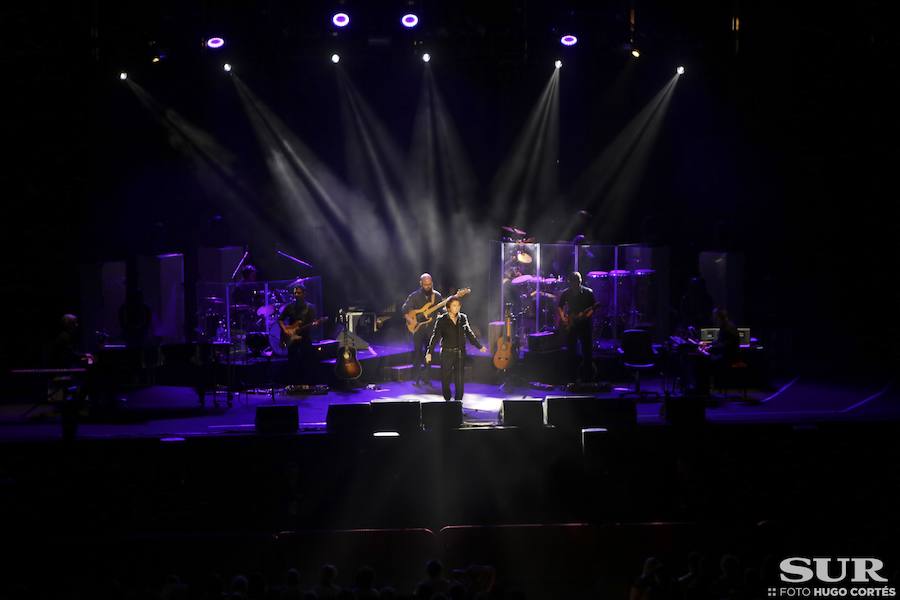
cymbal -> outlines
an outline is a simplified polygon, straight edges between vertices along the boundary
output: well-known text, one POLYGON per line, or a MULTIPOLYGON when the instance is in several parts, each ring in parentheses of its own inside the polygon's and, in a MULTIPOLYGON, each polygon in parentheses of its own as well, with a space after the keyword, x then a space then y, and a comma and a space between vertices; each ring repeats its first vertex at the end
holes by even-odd
POLYGON ((231 310, 238 311, 246 311, 251 309, 250 305, 246 304, 234 304, 230 305, 231 310))
POLYGON ((287 285, 287 289, 291 289, 296 286, 301 285, 299 286, 304 286, 305 282, 308 278, 299 277, 287 285))
POLYGON ((531 297, 536 297, 539 293, 542 297, 549 298, 555 298, 557 297, 553 294, 548 292, 539 292, 535 291, 531 292, 531 297))
POLYGON ((512 226, 501 226, 501 230, 512 235, 521 236, 525 236, 526 232, 512 226))
POLYGON ((270 304, 269 305, 265 305, 258 308, 256 312, 257 315, 263 317, 268 317, 272 316, 275 312, 275 306, 270 304))
POLYGON ((531 283, 535 282, 537 278, 531 275, 522 275, 512 279, 511 283, 515 285, 519 285, 524 284, 531 283))
POLYGON ((533 259, 531 255, 523 251, 519 251, 516 256, 519 263, 528 264, 532 263, 533 259))
POLYGON ((223 304, 224 300, 220 297, 210 296, 211 297, 206 297, 202 298, 203 302, 207 303, 208 304, 223 304))

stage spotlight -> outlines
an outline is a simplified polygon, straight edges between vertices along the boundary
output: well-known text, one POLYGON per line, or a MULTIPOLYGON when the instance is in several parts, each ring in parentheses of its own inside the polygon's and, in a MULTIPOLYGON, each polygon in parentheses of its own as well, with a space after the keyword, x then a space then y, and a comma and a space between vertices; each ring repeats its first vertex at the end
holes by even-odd
POLYGON ((417 15, 409 13, 403 16, 401 22, 404 27, 411 28, 415 27, 419 21, 417 15))
POLYGON ((686 69, 682 66, 678 66, 676 70, 677 74, 680 75, 684 74, 685 70, 686 69))
POLYGON ((337 27, 344 27, 348 25, 350 21, 349 15, 345 13, 335 13, 332 18, 332 23, 337 27))
POLYGON ((128 76, 126 72, 120 72, 119 77, 120 80, 126 80, 128 76))
POLYGON ((422 60, 427 63, 430 61, 431 57, 429 53, 426 53, 422 55, 422 60))
POLYGON ((218 49, 224 46, 225 42, 223 38, 219 37, 210 37, 206 42, 206 46, 211 49, 218 49))
POLYGON ((578 41, 576 36, 572 35, 564 35, 560 40, 561 44, 565 46, 574 46, 578 41))
POLYGON ((640 56, 640 52, 637 48, 633 48, 635 49, 632 49, 631 53, 634 58, 639 58, 640 56))
POLYGON ((340 56, 336 53, 331 56, 331 61, 335 64, 339 63, 340 59, 340 56))
POLYGON ((560 69, 562 66, 562 61, 560 60, 556 60, 554 64, 556 69, 560 69))
POLYGON ((151 62, 155 64, 160 62, 161 60, 159 56, 154 56, 151 60, 151 62))
POLYGON ((225 63, 223 66, 224 71, 227 72, 231 72, 232 70, 232 65, 229 63, 225 63))

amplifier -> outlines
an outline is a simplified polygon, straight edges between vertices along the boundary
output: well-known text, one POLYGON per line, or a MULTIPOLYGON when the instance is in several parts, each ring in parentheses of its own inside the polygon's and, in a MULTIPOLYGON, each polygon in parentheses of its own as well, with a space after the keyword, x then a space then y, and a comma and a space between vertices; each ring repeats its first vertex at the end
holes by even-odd
POLYGON ((562 336, 558 335, 556 331, 545 331, 527 335, 528 348, 529 352, 544 352, 559 349, 562 344, 562 336))

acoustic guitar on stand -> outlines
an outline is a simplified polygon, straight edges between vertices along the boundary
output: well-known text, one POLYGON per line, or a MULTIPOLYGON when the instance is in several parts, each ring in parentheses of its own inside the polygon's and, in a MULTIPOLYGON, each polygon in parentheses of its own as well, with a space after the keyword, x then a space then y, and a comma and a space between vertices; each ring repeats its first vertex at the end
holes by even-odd
MULTIPOLYGON (((435 312, 443 308, 448 302, 450 297, 439 303, 434 305, 430 301, 420 308, 408 311, 404 316, 407 328, 409 332, 414 334, 418 329, 427 324, 432 322, 434 319, 431 315, 435 312)), ((460 298, 472 292, 470 288, 458 289, 454 296, 460 298)))
POLYGON ((493 365, 499 370, 505 370, 509 368, 513 357, 513 349, 511 335, 511 322, 510 307, 507 306, 505 317, 505 328, 504 335, 499 338, 497 342, 497 348, 493 358, 493 365))

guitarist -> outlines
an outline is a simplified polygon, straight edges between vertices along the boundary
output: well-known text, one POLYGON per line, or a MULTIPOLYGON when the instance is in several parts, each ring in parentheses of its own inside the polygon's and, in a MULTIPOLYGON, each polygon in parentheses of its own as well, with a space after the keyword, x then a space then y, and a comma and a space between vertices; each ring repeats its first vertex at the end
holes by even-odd
MULTIPOLYGON (((420 327, 413 335, 413 347, 411 360, 416 386, 423 385, 432 387, 429 375, 428 366, 424 364, 424 358, 429 340, 432 334, 434 323, 420 327)), ((442 302, 443 298, 441 294, 433 288, 433 280, 431 274, 423 273, 420 277, 420 287, 409 294, 400 311, 405 314, 412 310, 420 309, 429 302, 433 305, 442 302)))
POLYGON ((290 377, 295 380, 291 383, 299 383, 312 384, 312 362, 313 356, 311 338, 308 330, 293 334, 289 330, 298 325, 302 326, 313 322, 316 318, 316 311, 315 306, 305 300, 306 288, 299 282, 292 287, 293 302, 285 306, 280 313, 278 321, 283 334, 282 338, 287 346, 290 377))
POLYGON ((569 287, 563 291, 559 299, 558 308, 561 327, 566 336, 569 367, 574 374, 577 382, 585 373, 590 380, 593 371, 592 364, 593 353, 591 316, 595 300, 593 291, 582 284, 582 278, 580 272, 571 272, 567 278, 569 287), (581 362, 578 361, 578 345, 581 345, 581 362))

